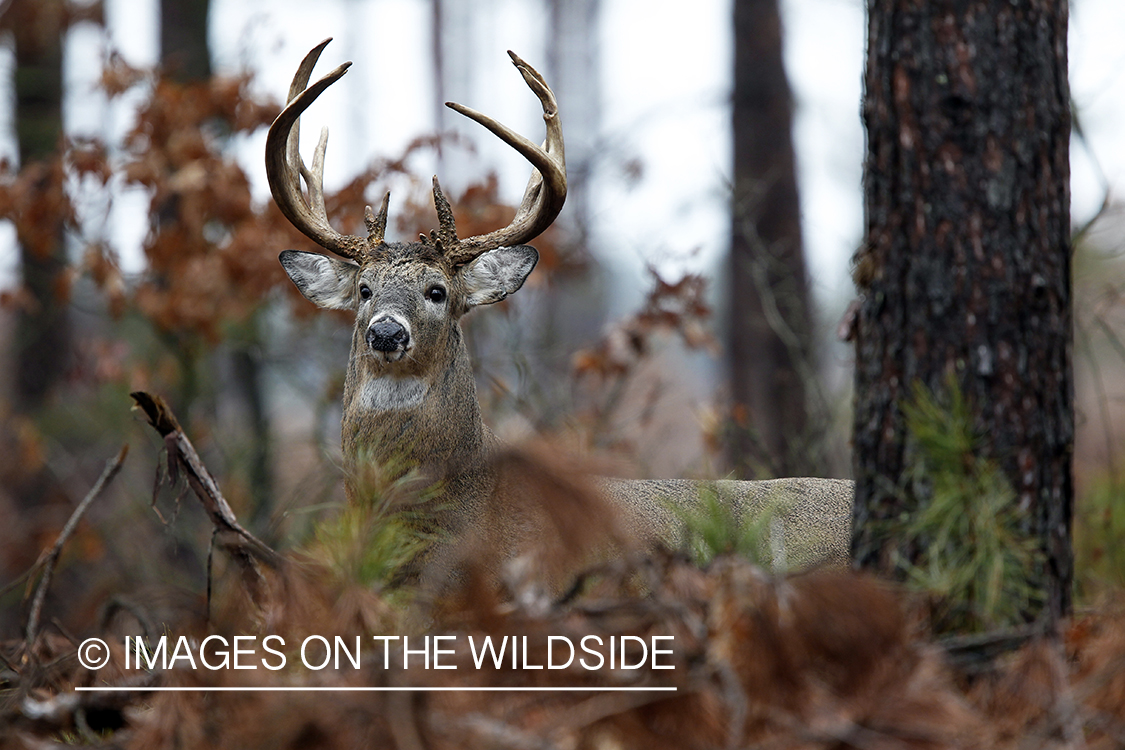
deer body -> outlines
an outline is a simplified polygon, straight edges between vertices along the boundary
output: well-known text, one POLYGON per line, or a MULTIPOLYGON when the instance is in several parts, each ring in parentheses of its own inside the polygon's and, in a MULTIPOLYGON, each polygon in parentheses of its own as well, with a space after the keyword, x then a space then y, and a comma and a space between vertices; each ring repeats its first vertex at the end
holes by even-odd
MULTIPOLYGON (((267 139, 267 173, 278 208, 307 236, 351 263, 315 253, 284 251, 279 260, 301 293, 321 307, 355 311, 356 320, 344 390, 342 445, 349 471, 348 494, 355 496, 355 469, 365 462, 415 466, 441 486, 439 525, 452 534, 483 529, 487 536, 502 540, 520 532, 489 509, 498 483, 490 460, 499 443, 481 420, 472 369, 460 327, 460 318, 472 308, 500 301, 520 288, 538 260, 537 251, 523 244, 543 232, 561 210, 567 192, 562 137, 554 95, 538 73, 513 54, 513 61, 542 104, 548 136, 541 148, 489 118, 457 104, 447 105, 479 122, 522 153, 535 167, 517 215, 509 226, 486 235, 458 238, 452 211, 434 178, 434 196, 440 228, 413 243, 384 242, 389 195, 377 214, 367 207, 367 237, 341 235, 330 227, 323 204, 322 175, 327 129, 323 132, 310 170, 297 154, 299 116, 324 89, 344 74, 349 64, 342 65, 309 87, 307 83, 326 40, 306 56, 294 78, 287 106, 274 123, 267 139), (308 200, 301 194, 300 179, 307 184, 308 200)), ((599 487, 620 512, 625 525, 645 540, 672 540, 677 522, 672 505, 693 506, 703 491, 715 491, 741 514, 755 516, 770 511, 783 558, 789 539, 806 551, 800 563, 847 562, 850 544, 852 483, 838 480, 810 479, 701 483, 678 480, 603 480, 599 487)))

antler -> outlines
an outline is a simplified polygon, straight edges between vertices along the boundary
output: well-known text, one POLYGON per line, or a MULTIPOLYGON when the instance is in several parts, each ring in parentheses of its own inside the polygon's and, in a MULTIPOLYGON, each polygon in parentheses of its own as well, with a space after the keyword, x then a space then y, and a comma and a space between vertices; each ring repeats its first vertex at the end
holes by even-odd
POLYGON ((438 234, 442 238, 446 256, 455 266, 467 263, 488 250, 528 242, 548 228, 562 209, 567 191, 564 145, 557 103, 553 93, 541 75, 512 51, 507 52, 528 85, 541 101, 546 129, 546 140, 541 148, 490 117, 457 103, 447 102, 446 106, 479 123, 520 153, 535 167, 527 185, 523 198, 514 218, 507 227, 485 234, 457 240, 452 214, 435 178, 434 183, 434 200, 439 212, 440 228, 438 234))
POLYGON ((319 142, 314 154, 311 170, 306 166, 299 153, 299 117, 324 90, 343 76, 352 63, 346 62, 306 88, 313 69, 322 51, 332 39, 328 38, 314 47, 301 62, 291 84, 287 105, 271 126, 266 141, 266 172, 273 196, 280 210, 296 228, 322 247, 348 259, 360 260, 382 241, 386 224, 388 197, 384 197, 379 215, 375 216, 370 207, 366 209, 365 220, 369 233, 367 238, 340 234, 331 227, 326 214, 323 191, 323 168, 328 135, 327 127, 322 129, 319 142), (302 177, 308 190, 308 204, 303 198, 300 183, 302 177))
MULTIPOLYGON (((266 172, 277 206, 295 227, 319 245, 343 257, 361 262, 382 242, 386 226, 389 195, 384 197, 378 216, 367 206, 365 215, 368 237, 340 234, 331 227, 326 214, 323 191, 323 172, 328 130, 323 127, 310 170, 299 154, 299 117, 323 91, 342 77, 352 63, 344 63, 308 87, 311 72, 331 37, 313 48, 303 59, 293 79, 287 105, 271 126, 266 141, 266 172), (303 178, 308 191, 308 202, 303 196, 300 183, 303 178)), ((528 242, 546 229, 561 211, 567 194, 564 145, 556 98, 541 75, 510 50, 511 60, 541 102, 547 134, 542 148, 490 117, 451 101, 447 106, 479 123, 527 158, 534 168, 515 216, 507 228, 458 240, 452 211, 434 177, 434 197, 439 216, 439 230, 430 236, 453 265, 463 265, 489 250, 528 242)))

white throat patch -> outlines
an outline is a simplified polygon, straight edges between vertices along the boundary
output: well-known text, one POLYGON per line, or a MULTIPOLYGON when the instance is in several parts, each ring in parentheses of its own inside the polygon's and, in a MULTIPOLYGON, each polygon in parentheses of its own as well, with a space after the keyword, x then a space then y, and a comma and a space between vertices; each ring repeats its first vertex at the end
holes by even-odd
POLYGON ((414 376, 398 377, 387 375, 368 380, 363 386, 359 396, 359 406, 363 409, 378 412, 414 408, 421 404, 428 391, 429 384, 421 378, 414 376))

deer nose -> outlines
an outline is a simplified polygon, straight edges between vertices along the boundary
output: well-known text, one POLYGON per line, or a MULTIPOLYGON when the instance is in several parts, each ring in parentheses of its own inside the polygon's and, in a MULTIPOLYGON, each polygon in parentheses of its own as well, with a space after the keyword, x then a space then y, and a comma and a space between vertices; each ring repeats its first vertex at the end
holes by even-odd
POLYGON ((389 317, 384 317, 374 322, 367 331, 366 336, 367 343, 374 351, 391 352, 406 349, 409 343, 409 332, 400 322, 389 317))

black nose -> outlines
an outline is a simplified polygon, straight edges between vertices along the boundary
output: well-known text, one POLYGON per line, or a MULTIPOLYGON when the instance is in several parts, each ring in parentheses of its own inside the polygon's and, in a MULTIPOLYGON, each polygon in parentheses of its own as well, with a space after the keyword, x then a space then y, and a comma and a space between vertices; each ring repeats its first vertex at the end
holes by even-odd
POLYGON ((397 321, 388 317, 384 317, 370 326, 366 334, 367 343, 374 351, 391 352, 406 348, 409 343, 409 332, 397 321))

